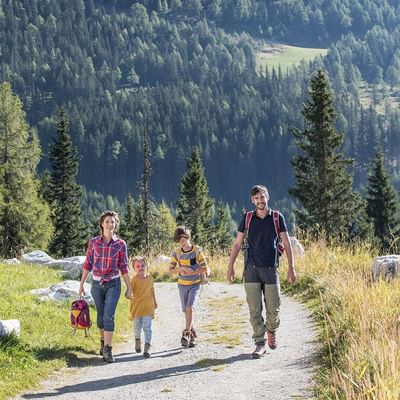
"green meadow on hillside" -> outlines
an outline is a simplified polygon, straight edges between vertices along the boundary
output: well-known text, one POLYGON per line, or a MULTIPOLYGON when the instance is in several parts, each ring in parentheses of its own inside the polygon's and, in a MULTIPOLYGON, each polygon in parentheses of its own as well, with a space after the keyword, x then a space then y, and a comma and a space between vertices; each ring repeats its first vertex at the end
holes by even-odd
POLYGON ((280 65, 283 72, 295 66, 300 64, 303 59, 306 62, 314 59, 320 56, 325 56, 327 53, 327 49, 309 48, 298 47, 280 44, 264 44, 259 49, 256 57, 257 71, 264 71, 267 65, 270 71, 273 68, 278 69, 280 65))

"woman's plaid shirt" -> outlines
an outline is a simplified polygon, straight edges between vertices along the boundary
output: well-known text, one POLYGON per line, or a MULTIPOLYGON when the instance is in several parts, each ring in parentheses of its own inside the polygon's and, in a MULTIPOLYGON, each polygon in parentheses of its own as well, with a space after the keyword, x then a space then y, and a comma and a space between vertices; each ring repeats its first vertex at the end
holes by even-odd
POLYGON ((114 236, 108 245, 103 242, 103 235, 90 239, 86 255, 86 259, 83 268, 92 272, 94 278, 101 278, 104 282, 119 274, 126 275, 129 271, 128 262, 127 247, 125 241, 114 236))

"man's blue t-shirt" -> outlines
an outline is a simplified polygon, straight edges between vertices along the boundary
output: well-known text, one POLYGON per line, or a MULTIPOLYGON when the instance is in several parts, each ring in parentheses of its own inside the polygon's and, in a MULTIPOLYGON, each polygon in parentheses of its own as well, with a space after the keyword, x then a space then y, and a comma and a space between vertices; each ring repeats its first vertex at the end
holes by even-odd
MULTIPOLYGON (((248 259, 247 263, 256 267, 278 267, 279 263, 277 248, 278 239, 275 230, 273 219, 272 211, 270 208, 266 217, 262 219, 254 212, 250 223, 247 240, 248 242, 248 259)), ((282 214, 279 212, 279 223, 281 232, 286 232, 287 228, 285 220, 282 214)), ((246 214, 244 214, 238 227, 238 231, 244 233, 245 231, 245 224, 246 214)))

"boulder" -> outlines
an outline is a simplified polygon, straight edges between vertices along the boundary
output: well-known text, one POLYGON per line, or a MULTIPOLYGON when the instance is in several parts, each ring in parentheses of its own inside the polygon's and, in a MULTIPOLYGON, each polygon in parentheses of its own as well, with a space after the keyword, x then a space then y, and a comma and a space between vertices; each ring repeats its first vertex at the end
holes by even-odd
POLYGON ((304 252, 304 248, 297 238, 293 236, 290 236, 290 240, 292 248, 293 255, 295 258, 303 256, 304 252))
POLYGON ((60 269, 63 271, 63 277, 67 279, 74 279, 79 280, 81 276, 82 266, 85 261, 86 256, 78 256, 61 259, 57 260, 49 256, 44 252, 40 250, 35 250, 21 256, 21 261, 25 263, 36 264, 48 266, 60 269))
MULTIPOLYGON (((78 299, 79 288, 80 282, 73 280, 67 280, 62 282, 52 285, 47 288, 43 288, 31 290, 30 293, 39 296, 41 301, 45 301, 49 300, 56 301, 69 300, 73 301, 78 299)), ((90 292, 91 288, 91 284, 85 283, 84 286, 85 294, 84 298, 89 304, 94 305, 94 302, 90 292)))
POLYGON ((56 260, 49 256, 43 251, 39 250, 34 250, 21 256, 21 261, 25 263, 35 264, 48 265, 56 261, 56 260))
POLYGON ((373 263, 372 270, 373 280, 375 281, 379 279, 391 280, 399 276, 400 270, 400 255, 387 255, 381 256, 376 257, 373 263))
POLYGON ((152 264, 159 265, 169 264, 171 260, 171 257, 164 255, 159 255, 153 260, 152 264))
POLYGON ((20 264, 20 262, 17 258, 14 258, 10 259, 6 259, 2 260, 3 263, 8 264, 20 264))
POLYGON ((52 266, 57 267, 63 270, 63 276, 67 279, 75 279, 79 280, 81 276, 82 271, 82 267, 85 261, 86 256, 74 256, 76 257, 71 257, 58 260, 51 264, 52 266))
POLYGON ((0 337, 9 335, 14 334, 19 337, 20 333, 20 321, 15 319, 11 320, 0 320, 0 337))

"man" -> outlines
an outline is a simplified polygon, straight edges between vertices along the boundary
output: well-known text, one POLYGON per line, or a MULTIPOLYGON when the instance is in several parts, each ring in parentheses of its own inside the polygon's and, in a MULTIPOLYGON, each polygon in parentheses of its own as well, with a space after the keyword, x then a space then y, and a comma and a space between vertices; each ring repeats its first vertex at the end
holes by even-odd
MULTIPOLYGON (((253 337, 256 346, 251 358, 259 358, 266 353, 265 336, 267 336, 268 344, 271 349, 275 349, 277 345, 276 332, 279 326, 280 296, 280 287, 278 271, 279 263, 278 245, 279 241, 275 227, 272 209, 268 208, 269 193, 266 187, 261 185, 255 185, 251 190, 251 200, 255 207, 246 234, 246 213, 239 224, 237 236, 232 245, 227 272, 227 278, 230 283, 235 279, 234 263, 247 235, 247 254, 244 273, 246 299, 249 307, 250 319, 253 330, 253 337), (263 295, 266 309, 266 318, 265 323, 262 313, 262 301, 263 295)), ((296 276, 291 245, 284 217, 279 213, 280 238, 284 247, 288 262, 288 271, 287 275, 289 283, 295 283, 296 276)))

